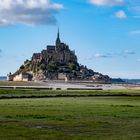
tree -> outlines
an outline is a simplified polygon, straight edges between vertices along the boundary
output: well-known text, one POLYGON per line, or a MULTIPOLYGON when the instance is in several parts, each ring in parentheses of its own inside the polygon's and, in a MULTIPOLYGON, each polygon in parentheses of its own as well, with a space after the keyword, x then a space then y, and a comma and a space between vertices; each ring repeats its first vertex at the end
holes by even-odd
POLYGON ((20 69, 23 70, 25 68, 24 65, 21 65, 20 69))
POLYGON ((48 70, 50 71, 54 71, 58 70, 58 66, 56 61, 51 61, 48 65, 48 70))
POLYGON ((69 67, 70 71, 75 71, 77 68, 76 64, 72 63, 69 63, 69 67))
POLYGON ((41 64, 40 66, 41 70, 46 70, 46 65, 45 64, 41 64))
POLYGON ((25 62, 24 60, 24 65, 26 65, 30 62, 27 58, 25 62))

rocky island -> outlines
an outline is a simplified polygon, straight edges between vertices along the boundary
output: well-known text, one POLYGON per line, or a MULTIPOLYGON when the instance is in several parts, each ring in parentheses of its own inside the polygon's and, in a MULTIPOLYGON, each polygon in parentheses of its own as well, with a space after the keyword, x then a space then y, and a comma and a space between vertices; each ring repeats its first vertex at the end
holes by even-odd
POLYGON ((11 81, 33 81, 38 80, 36 81, 55 80, 66 80, 64 81, 73 80, 85 80, 105 82, 109 82, 111 81, 109 76, 101 74, 102 73, 94 72, 93 70, 89 69, 85 66, 78 63, 77 57, 75 53, 75 51, 70 50, 68 45, 62 42, 61 43, 59 32, 59 30, 58 29, 57 38, 55 44, 56 45, 49 45, 45 48, 47 49, 42 50, 41 53, 34 53, 31 59, 32 60, 26 60, 22 66, 13 74, 10 73, 7 78, 11 81))

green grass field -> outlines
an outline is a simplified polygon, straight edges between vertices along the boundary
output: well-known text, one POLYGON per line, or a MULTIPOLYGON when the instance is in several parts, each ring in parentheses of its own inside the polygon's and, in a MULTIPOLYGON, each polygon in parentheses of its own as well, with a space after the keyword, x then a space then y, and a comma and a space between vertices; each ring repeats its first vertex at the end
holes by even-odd
MULTIPOLYGON (((50 98, 22 99, 0 99, 0 140, 140 140, 140 96, 100 96, 96 97, 92 97, 76 97, 50 98)), ((50 94, 51 91, 45 92, 47 91, 21 90, 11 90, 12 95, 15 94, 23 95, 23 91, 26 95, 33 94, 50 94)), ((0 90, 0 94, 9 94, 10 90, 0 90)), ((87 94, 87 92, 81 91, 82 94, 87 94)), ((70 93, 76 95, 76 91, 70 93)), ((61 94, 56 92, 52 94, 61 94)), ((93 91, 88 91, 96 94, 93 91)), ((66 94, 66 90, 65 92, 62 94, 66 94)), ((80 90, 79 92, 77 94, 80 94, 80 90)))
POLYGON ((64 91, 58 90, 35 90, 19 89, 0 89, 0 99, 4 99, 19 98, 38 98, 55 97, 86 97, 103 96, 140 96, 140 90, 82 90, 84 91, 76 90, 77 91, 71 90, 64 91))

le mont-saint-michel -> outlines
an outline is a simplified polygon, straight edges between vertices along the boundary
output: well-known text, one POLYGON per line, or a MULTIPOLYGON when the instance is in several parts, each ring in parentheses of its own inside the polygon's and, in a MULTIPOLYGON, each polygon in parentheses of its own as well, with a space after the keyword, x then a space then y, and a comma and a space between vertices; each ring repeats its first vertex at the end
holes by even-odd
POLYGON ((75 53, 75 51, 70 50, 69 46, 61 41, 60 38, 59 29, 58 31, 56 40, 55 45, 49 45, 45 48, 47 49, 42 50, 41 53, 34 53, 31 59, 32 60, 26 60, 23 65, 21 65, 19 69, 14 73, 12 75, 11 72, 8 76, 8 80, 11 81, 33 81, 62 80, 66 81, 70 80, 89 81, 102 82, 106 83, 110 82, 110 78, 108 75, 104 75, 98 72, 95 72, 91 69, 89 69, 85 66, 78 63, 77 57, 75 53))

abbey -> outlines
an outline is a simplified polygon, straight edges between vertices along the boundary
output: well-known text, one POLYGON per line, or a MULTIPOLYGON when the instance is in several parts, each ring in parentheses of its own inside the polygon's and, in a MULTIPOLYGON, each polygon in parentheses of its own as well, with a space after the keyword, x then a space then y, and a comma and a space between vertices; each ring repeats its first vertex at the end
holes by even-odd
POLYGON ((74 51, 72 51, 68 48, 70 47, 64 43, 61 42, 59 35, 59 31, 58 30, 57 38, 55 44, 56 45, 48 45, 47 48, 40 53, 34 53, 32 59, 32 65, 31 70, 36 73, 37 71, 38 73, 38 66, 42 67, 41 68, 41 69, 46 70, 45 73, 46 76, 47 74, 47 78, 52 79, 58 79, 58 73, 66 73, 70 72, 70 71, 69 67, 71 63, 72 64, 76 66, 74 67, 78 66, 77 63, 77 58, 74 51))
POLYGON ((60 38, 59 29, 58 31, 56 40, 55 45, 49 45, 45 48, 47 49, 42 50, 41 53, 34 53, 31 59, 32 60, 26 60, 22 66, 20 67, 18 71, 8 77, 11 77, 8 79, 15 81, 20 81, 39 80, 66 80, 64 81, 71 80, 85 80, 102 81, 106 82, 110 81, 110 80, 109 76, 105 75, 103 75, 90 69, 89 69, 85 66, 79 64, 77 60, 77 56, 75 55, 75 51, 70 50, 68 45, 62 42, 61 42, 60 38))

